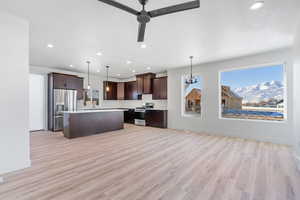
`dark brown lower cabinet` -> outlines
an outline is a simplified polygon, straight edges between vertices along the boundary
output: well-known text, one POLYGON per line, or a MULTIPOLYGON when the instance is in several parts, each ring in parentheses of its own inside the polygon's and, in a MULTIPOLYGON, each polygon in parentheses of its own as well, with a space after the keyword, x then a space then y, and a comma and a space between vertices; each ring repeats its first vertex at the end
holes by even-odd
POLYGON ((135 114, 135 109, 127 109, 129 110, 124 111, 124 122, 127 123, 134 124, 135 114))
POLYGON ((148 126, 162 128, 167 128, 167 124, 168 118, 167 119, 168 111, 166 110, 147 110, 145 114, 146 125, 148 126))

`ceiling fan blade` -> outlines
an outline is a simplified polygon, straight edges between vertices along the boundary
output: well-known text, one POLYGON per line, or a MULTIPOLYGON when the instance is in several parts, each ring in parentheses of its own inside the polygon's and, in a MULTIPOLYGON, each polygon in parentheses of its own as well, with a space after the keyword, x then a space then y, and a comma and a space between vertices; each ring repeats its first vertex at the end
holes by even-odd
POLYGON ((185 3, 179 4, 172 6, 167 7, 155 10, 148 12, 148 14, 152 17, 156 17, 173 13, 187 10, 197 8, 201 7, 200 6, 200 0, 195 0, 185 3))
POLYGON ((138 42, 143 42, 144 40, 146 25, 146 23, 141 23, 139 24, 138 37, 138 42))
POLYGON ((139 12, 127 6, 117 2, 113 0, 97 0, 99 1, 110 5, 120 9, 128 12, 132 14, 137 15, 139 14, 139 12))

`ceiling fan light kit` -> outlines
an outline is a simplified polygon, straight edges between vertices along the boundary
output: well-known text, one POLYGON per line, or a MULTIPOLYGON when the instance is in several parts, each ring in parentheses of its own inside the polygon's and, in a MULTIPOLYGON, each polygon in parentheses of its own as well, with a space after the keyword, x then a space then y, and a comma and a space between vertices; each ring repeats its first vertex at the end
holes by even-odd
POLYGON ((146 24, 150 22, 151 18, 152 18, 173 13, 179 12, 192 9, 199 8, 200 6, 200 0, 196 0, 184 3, 171 6, 154 10, 150 11, 149 12, 145 10, 145 5, 147 4, 148 0, 138 0, 139 2, 142 6, 142 10, 138 11, 118 2, 114 0, 98 0, 100 1, 107 4, 115 7, 130 13, 136 16, 137 16, 137 20, 139 23, 138 33, 138 37, 137 41, 139 42, 143 42, 145 36, 146 24))

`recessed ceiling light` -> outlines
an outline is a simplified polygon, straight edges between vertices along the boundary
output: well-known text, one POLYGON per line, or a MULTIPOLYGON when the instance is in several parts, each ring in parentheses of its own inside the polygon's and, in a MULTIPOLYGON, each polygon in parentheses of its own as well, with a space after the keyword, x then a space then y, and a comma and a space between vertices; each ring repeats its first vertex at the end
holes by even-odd
POLYGON ((143 48, 143 49, 147 47, 147 45, 143 43, 142 45, 141 43, 141 48, 143 48))
POLYGON ((71 65, 68 66, 72 68, 74 67, 71 63, 71 65))
POLYGON ((53 48, 55 46, 52 44, 48 44, 47 47, 49 48, 53 48))
POLYGON ((129 60, 125 62, 128 64, 131 64, 133 62, 129 60))
POLYGON ((133 70, 131 71, 134 73, 137 71, 133 70))
POLYGON ((102 54, 103 53, 99 52, 95 55, 100 56, 102 56, 102 54))
POLYGON ((117 76, 121 76, 121 74, 117 74, 117 76))
POLYGON ((97 69, 98 74, 100 71, 100 69, 97 69))
POLYGON ((264 1, 255 1, 250 8, 252 10, 257 10, 263 7, 264 5, 264 1))
POLYGON ((147 70, 151 70, 151 67, 147 67, 147 70))

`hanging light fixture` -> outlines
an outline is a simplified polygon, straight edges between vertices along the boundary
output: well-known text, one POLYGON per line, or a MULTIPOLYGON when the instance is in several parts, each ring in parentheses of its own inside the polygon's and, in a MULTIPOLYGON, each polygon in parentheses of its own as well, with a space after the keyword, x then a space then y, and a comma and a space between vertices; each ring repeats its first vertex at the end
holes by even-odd
POLYGON ((90 90, 91 89, 90 80, 90 63, 92 62, 88 61, 86 62, 88 65, 88 84, 87 89, 90 90))
POLYGON ((106 66, 107 75, 106 88, 106 92, 109 92, 110 90, 108 83, 108 76, 109 66, 106 66))
POLYGON ((191 64, 190 68, 191 66, 190 78, 188 79, 186 79, 186 84, 194 84, 198 82, 198 80, 193 77, 193 56, 188 57, 190 58, 190 64, 191 62, 190 66, 191 64))

